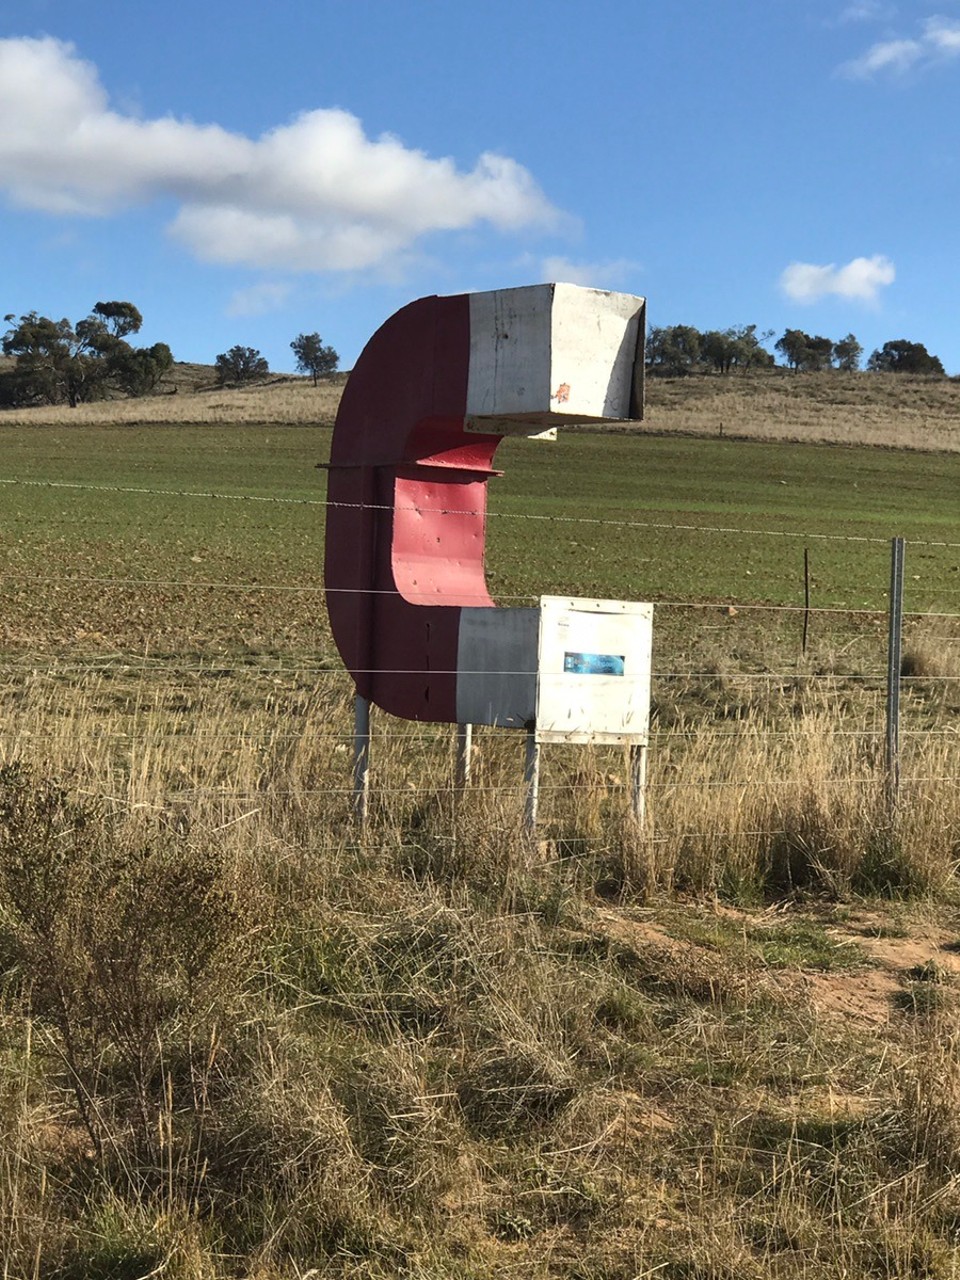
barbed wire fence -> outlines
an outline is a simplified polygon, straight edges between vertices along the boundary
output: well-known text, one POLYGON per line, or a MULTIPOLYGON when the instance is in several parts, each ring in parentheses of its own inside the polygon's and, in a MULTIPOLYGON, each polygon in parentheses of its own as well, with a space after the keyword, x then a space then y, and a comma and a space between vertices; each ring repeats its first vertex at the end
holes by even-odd
MULTIPOLYGON (((26 752, 42 755, 71 736, 78 757, 111 759, 111 781, 133 776, 147 748, 164 761, 165 793, 136 803, 160 808, 212 799, 247 806, 265 801, 333 802, 346 814, 353 791, 350 775, 352 678, 341 668, 325 637, 318 653, 196 653, 54 652, 44 645, 24 652, 9 644, 0 662, 0 686, 6 708, 0 726, 0 750, 7 759, 26 752), (307 741, 315 757, 311 768, 285 772, 267 759, 305 750, 307 741), (189 767, 173 764, 176 748, 189 757, 189 767)), ((899 584, 874 605, 772 604, 733 595, 727 600, 654 599, 655 618, 671 617, 692 634, 705 627, 733 636, 729 623, 739 617, 803 618, 843 624, 849 644, 862 640, 868 652, 861 669, 832 670, 799 659, 767 669, 732 645, 707 662, 692 644, 683 663, 662 661, 654 644, 651 759, 662 763, 646 781, 655 810, 661 798, 682 792, 739 794, 758 785, 771 795, 807 784, 799 775, 744 776, 724 763, 724 752, 794 742, 798 719, 813 723, 819 743, 843 744, 850 768, 833 770, 824 783, 835 790, 875 790, 879 781, 894 803, 901 790, 960 786, 960 709, 953 702, 960 684, 949 661, 910 671, 892 643, 905 624, 937 625, 926 643, 950 647, 960 631, 960 612, 902 610, 902 563, 899 584), (910 702, 901 727, 901 690, 910 702), (889 635, 885 651, 876 638, 885 627, 889 635), (690 767, 692 745, 698 747, 698 766, 690 767)), ((377 717, 372 785, 379 804, 456 798, 464 789, 454 776, 454 727, 416 724, 377 717)), ((0 590, 67 589, 198 592, 311 597, 322 611, 323 584, 101 574, 24 573, 0 571, 0 590)), ((489 512, 486 518, 666 532, 701 537, 837 542, 897 551, 890 537, 531 513, 489 512)), ((567 751, 541 788, 559 801, 623 795, 628 785, 611 749, 585 754, 567 751)), ((168 499, 291 505, 325 509, 326 499, 0 478, 2 486, 137 495, 168 499)), ((478 772, 468 785, 472 794, 499 798, 523 792, 522 768, 516 759, 513 784, 504 769, 478 772)), ((508 732, 493 729, 476 738, 480 754, 509 757, 508 732)), ((960 542, 916 539, 909 545, 930 550, 960 549, 960 542)), ((657 827, 656 840, 693 838, 699 833, 657 827)), ((536 595, 498 595, 502 603, 532 602, 536 595)), ((777 835, 747 827, 740 834, 777 835)))

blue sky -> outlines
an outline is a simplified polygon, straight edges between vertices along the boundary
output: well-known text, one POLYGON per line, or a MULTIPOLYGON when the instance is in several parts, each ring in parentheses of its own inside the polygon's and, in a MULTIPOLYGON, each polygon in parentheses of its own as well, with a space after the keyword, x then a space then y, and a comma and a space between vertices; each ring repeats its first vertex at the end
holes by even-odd
POLYGON ((257 347, 277 370, 293 369, 290 339, 317 330, 349 366, 382 320, 412 298, 561 279, 646 295, 651 324, 687 323, 705 329, 752 323, 778 337, 788 326, 837 339, 852 331, 868 351, 893 338, 919 341, 960 374, 960 1, 838 0, 648 3, 643 0, 490 0, 474 5, 430 0, 300 0, 66 4, 63 0, 23 0, 0 7, 0 310, 82 318, 98 300, 127 298, 144 313, 140 342, 168 341, 177 359, 207 361, 236 343, 257 347))

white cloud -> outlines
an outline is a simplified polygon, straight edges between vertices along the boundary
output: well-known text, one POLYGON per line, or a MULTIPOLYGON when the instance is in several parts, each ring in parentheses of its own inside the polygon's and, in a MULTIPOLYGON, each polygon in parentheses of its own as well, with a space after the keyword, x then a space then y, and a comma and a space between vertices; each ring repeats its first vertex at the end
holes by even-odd
POLYGON ((928 45, 947 57, 952 57, 960 55, 960 22, 954 21, 938 16, 927 19, 924 25, 924 39, 928 45))
POLYGON ((466 172, 450 158, 432 158, 389 135, 368 139, 358 118, 340 109, 313 109, 255 139, 222 128, 169 117, 145 120, 111 109, 95 68, 78 57, 73 47, 52 38, 0 40, 0 189, 21 206, 57 213, 103 216, 162 197, 180 202, 170 231, 201 259, 277 269, 341 271, 384 265, 426 233, 466 229, 485 222, 502 231, 554 225, 560 218, 527 170, 508 157, 487 152, 466 172))
POLYGON ((640 271, 640 264, 626 259, 609 260, 591 263, 587 262, 575 263, 566 258, 553 256, 544 259, 541 270, 543 282, 560 282, 604 289, 621 286, 625 280, 640 271))
POLYGON ((882 72, 903 73, 915 66, 923 56, 923 46, 919 41, 910 39, 897 39, 876 43, 860 57, 843 65, 841 72, 849 78, 860 79, 868 79, 882 72))
POLYGON ((843 9, 836 21, 841 24, 875 21, 880 21, 890 18, 895 11, 894 6, 883 2, 883 0, 855 0, 843 9))
POLYGON ((829 296, 872 303, 877 300, 879 289, 893 283, 896 274, 893 262, 881 254, 870 258, 860 257, 839 268, 834 264, 824 266, 804 263, 793 263, 785 269, 780 278, 780 285, 784 293, 793 300, 803 303, 812 303, 829 296))
POLYGON ((845 63, 839 68, 840 74, 853 79, 869 79, 882 74, 902 75, 915 68, 923 69, 960 56, 960 22, 939 16, 934 16, 922 21, 920 35, 914 38, 895 38, 875 43, 859 57, 845 63))
POLYGON ((235 291, 227 304, 226 313, 230 316, 259 316, 278 310, 285 304, 291 294, 292 286, 287 282, 274 282, 264 281, 246 288, 235 291))

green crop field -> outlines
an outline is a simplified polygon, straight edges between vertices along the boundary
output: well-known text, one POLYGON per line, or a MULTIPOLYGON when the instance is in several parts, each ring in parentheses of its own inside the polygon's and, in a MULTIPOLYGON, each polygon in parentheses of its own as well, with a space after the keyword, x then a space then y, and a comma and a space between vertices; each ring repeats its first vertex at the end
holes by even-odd
MULTIPOLYGON (((803 549, 809 550, 815 608, 883 609, 890 537, 904 535, 909 541, 908 610, 951 612, 960 606, 960 524, 956 512, 960 455, 659 436, 639 434, 566 434, 554 443, 506 440, 497 455, 504 477, 491 481, 487 572, 497 598, 556 593, 677 601, 729 601, 792 605, 803 603, 803 549)), ((240 426, 9 428, 2 436, 4 462, 1 487, 6 634, 21 635, 40 646, 74 639, 77 630, 143 643, 153 626, 161 643, 203 644, 203 628, 183 616, 174 586, 209 581, 320 587, 323 553, 325 474, 315 466, 329 455, 328 429, 240 426), (139 579, 165 584, 124 588, 132 607, 121 611, 112 588, 100 595, 60 584, 59 623, 38 593, 23 593, 16 577, 139 579), (249 497, 249 502, 212 498, 213 494, 249 497)), ((289 598, 237 627, 236 601, 203 613, 210 644, 314 645, 320 615, 314 603, 289 598)))
POLYGON ((637 435, 566 435, 551 443, 507 441, 497 455, 506 475, 494 487, 493 509, 511 516, 538 515, 557 519, 545 529, 520 521, 493 521, 490 534, 492 574, 506 589, 575 591, 618 598, 745 601, 793 605, 803 600, 803 549, 809 546, 815 583, 815 605, 834 608, 883 607, 888 555, 882 544, 894 536, 955 545, 918 548, 909 606, 919 610, 950 609, 960 604, 960 524, 956 504, 960 457, 839 447, 637 435), (634 528, 590 524, 591 520, 636 523, 634 528))

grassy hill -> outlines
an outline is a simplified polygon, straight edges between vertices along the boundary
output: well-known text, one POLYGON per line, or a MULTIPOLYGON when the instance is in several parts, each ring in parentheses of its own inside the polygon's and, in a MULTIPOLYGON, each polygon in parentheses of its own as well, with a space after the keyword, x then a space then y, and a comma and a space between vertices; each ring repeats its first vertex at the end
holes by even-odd
MULTIPOLYGON (((960 448, 960 381, 893 375, 825 373, 795 374, 781 369, 746 375, 696 375, 681 379, 648 378, 645 430, 691 434, 953 451, 960 448)), ((347 374, 335 375, 315 388, 310 379, 281 374, 245 389, 221 388, 210 366, 177 364, 159 396, 84 405, 72 411, 62 407, 0 412, 0 427, 5 423, 181 422, 250 422, 331 425, 347 374)))
POLYGON ((43 406, 22 410, 0 410, 0 425, 81 424, 252 423, 332 425, 346 374, 332 375, 315 388, 311 379, 285 374, 272 375, 262 381, 243 387, 221 387, 212 366, 177 362, 163 381, 157 394, 135 399, 122 398, 79 405, 75 410, 65 406, 43 406))
POLYGON ((955 450, 960 447, 960 380, 841 373, 799 374, 778 370, 767 373, 721 377, 701 375, 685 379, 649 379, 647 385, 648 425, 654 429, 709 435, 727 434, 759 439, 878 445, 883 447, 955 450))

